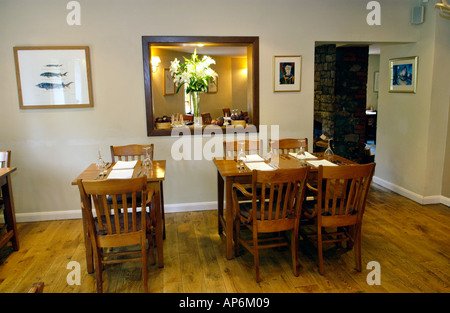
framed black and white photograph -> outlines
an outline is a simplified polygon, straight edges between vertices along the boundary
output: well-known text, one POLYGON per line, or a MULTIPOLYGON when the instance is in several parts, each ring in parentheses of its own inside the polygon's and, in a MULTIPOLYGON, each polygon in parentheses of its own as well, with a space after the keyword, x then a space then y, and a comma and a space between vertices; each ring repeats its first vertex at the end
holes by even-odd
POLYGON ((72 46, 68 47, 64 46, 51 47, 47 46, 40 46, 38 47, 14 47, 16 74, 18 88, 19 104, 21 109, 75 108, 80 107, 92 107, 93 103, 92 88, 90 66, 89 47, 85 46, 72 46))
POLYGON ((301 56, 274 56, 274 68, 273 72, 274 78, 274 92, 297 92, 301 90, 301 56))
POLYGON ((416 55, 415 57, 410 57, 391 59, 389 61, 389 69, 390 81, 389 92, 408 93, 416 93, 417 74, 417 70, 418 58, 416 55))

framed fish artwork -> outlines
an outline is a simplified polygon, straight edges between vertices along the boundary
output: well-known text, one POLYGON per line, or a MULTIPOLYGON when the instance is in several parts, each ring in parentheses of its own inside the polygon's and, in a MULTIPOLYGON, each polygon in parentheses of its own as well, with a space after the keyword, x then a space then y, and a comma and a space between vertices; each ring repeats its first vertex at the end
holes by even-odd
POLYGON ((19 99, 19 105, 21 109, 75 108, 84 107, 93 107, 93 102, 90 64, 89 47, 85 46, 40 46, 38 47, 14 47, 15 65, 19 99))

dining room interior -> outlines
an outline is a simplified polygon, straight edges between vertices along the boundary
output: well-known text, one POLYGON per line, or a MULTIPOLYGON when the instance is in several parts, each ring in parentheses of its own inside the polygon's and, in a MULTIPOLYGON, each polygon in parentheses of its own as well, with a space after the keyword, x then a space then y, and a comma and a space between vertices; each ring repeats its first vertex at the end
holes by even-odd
POLYGON ((366 0, 154 1, 52 1, 0 0, 0 62, 3 72, 0 88, 0 227, 0 293, 216 293, 450 293, 450 99, 450 10, 442 0, 366 0), (193 97, 193 79, 176 73, 194 58, 208 62, 208 78, 200 79, 199 100, 193 97), (140 246, 141 256, 119 264, 116 259, 129 250, 126 245, 140 246), (277 235, 274 243, 269 243, 269 233, 277 235), (325 235, 333 236, 331 242, 323 243, 325 235), (125 158, 116 158, 121 148, 125 158))

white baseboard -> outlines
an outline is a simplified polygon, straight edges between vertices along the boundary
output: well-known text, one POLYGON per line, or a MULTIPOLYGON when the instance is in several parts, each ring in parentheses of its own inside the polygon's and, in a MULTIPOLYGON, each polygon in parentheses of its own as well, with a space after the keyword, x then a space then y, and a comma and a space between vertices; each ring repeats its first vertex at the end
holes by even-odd
MULTIPOLYGON (((382 179, 374 176, 373 178, 373 182, 405 197, 423 205, 430 204, 440 203, 450 207, 450 198, 441 195, 431 196, 423 196, 382 179)), ((81 208, 80 210, 60 211, 41 212, 29 213, 16 213, 16 220, 18 223, 25 222, 32 222, 56 220, 75 219, 81 219, 81 208)), ((210 202, 189 203, 173 204, 166 204, 164 207, 166 213, 172 213, 196 211, 211 210, 217 210, 217 201, 212 201, 210 202)), ((0 217, 0 222, 3 222, 3 216, 0 217)))
MULTIPOLYGON (((77 219, 81 219, 81 207, 80 210, 60 211, 41 212, 29 213, 16 213, 16 222, 20 223, 23 222, 32 222, 45 221, 58 220, 77 219)), ((217 210, 217 204, 216 200, 211 202, 190 203, 174 204, 165 204, 164 209, 165 213, 189 212, 190 211, 217 210)), ((4 222, 3 216, 0 217, 0 222, 4 222)))
POLYGON ((450 207, 450 198, 445 197, 441 195, 425 196, 415 193, 402 187, 382 179, 374 176, 373 178, 373 182, 388 189, 401 195, 422 205, 433 204, 438 204, 440 203, 450 207))

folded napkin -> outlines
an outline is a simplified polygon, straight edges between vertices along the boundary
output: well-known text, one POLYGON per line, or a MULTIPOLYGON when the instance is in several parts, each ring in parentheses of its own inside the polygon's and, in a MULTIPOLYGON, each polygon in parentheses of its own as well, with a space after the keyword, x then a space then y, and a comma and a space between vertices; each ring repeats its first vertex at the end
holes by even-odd
POLYGON ((108 179, 125 179, 132 178, 133 172, 135 170, 131 169, 122 169, 118 170, 112 170, 109 174, 107 178, 108 179))
POLYGON ((251 169, 250 170, 250 171, 255 170, 260 170, 264 171, 273 170, 275 169, 266 163, 264 162, 251 162, 246 164, 247 168, 251 169))
POLYGON ((257 154, 250 154, 252 155, 247 155, 243 161, 246 162, 260 162, 265 160, 260 156, 257 154))
POLYGON ((325 159, 321 160, 309 160, 305 162, 315 167, 319 167, 320 165, 325 166, 337 166, 337 165, 327 160, 323 160, 325 159))
POLYGON ((293 152, 289 152, 289 156, 290 155, 299 159, 317 159, 317 157, 313 155, 308 152, 307 153, 305 150, 304 155, 298 155, 298 154, 293 152))
POLYGON ((132 169, 136 166, 137 162, 137 160, 133 160, 135 161, 117 161, 115 165, 114 164, 113 169, 132 169))

